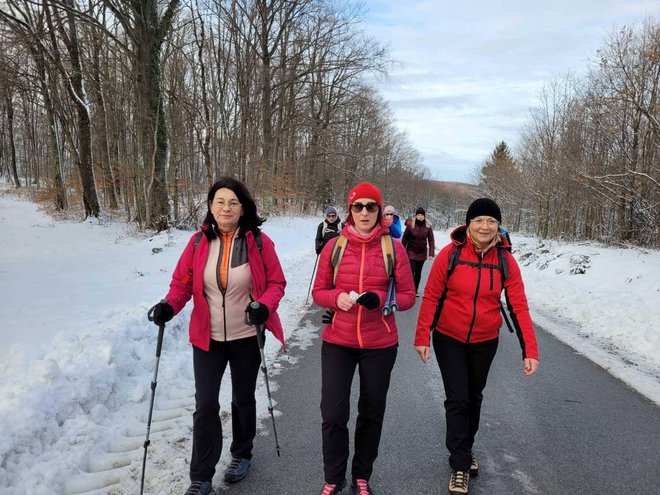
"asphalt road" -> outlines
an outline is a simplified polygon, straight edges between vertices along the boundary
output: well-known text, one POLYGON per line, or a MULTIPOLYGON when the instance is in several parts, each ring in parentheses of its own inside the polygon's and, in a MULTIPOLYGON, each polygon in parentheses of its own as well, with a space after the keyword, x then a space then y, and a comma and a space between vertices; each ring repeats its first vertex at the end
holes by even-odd
MULTIPOLYGON (((485 392, 481 424, 474 452, 480 463, 480 475, 470 481, 470 495, 523 494, 660 494, 660 408, 537 326, 541 365, 535 377, 523 377, 520 349, 516 337, 504 328, 501 332, 500 344, 485 392)), ((414 308, 397 316, 400 338, 400 348, 391 383, 379 457, 376 462, 371 484, 377 495, 446 494, 449 470, 444 442, 444 394, 439 370, 434 355, 427 365, 420 361, 412 346, 414 330, 420 299, 414 308)), ((318 495, 323 482, 320 408, 320 338, 316 338, 313 345, 304 350, 294 348, 290 352, 294 364, 287 364, 276 379, 279 387, 273 395, 282 414, 276 419, 282 454, 279 459, 275 451, 270 422, 264 424, 256 440, 252 469, 243 481, 233 486, 218 485, 216 493, 282 495, 318 495)), ((320 310, 316 308, 305 316, 320 328, 320 310)), ((354 426, 357 400, 355 392, 352 404, 351 433, 354 426)), ((358 389, 357 372, 353 388, 358 389)))

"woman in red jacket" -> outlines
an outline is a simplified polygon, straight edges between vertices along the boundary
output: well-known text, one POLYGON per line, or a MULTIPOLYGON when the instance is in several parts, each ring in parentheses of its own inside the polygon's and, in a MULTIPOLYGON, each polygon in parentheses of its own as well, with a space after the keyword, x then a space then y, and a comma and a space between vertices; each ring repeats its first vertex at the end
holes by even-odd
POLYGON ((466 216, 466 226, 457 227, 451 234, 452 242, 443 248, 434 262, 426 285, 417 323, 414 345, 424 363, 429 360, 431 333, 435 355, 441 370, 446 397, 446 445, 450 453, 449 462, 452 472, 449 484, 449 494, 467 494, 469 475, 478 475, 478 465, 472 450, 479 423, 481 404, 489 370, 497 349, 499 329, 502 324, 500 300, 502 288, 506 289, 523 351, 524 375, 533 375, 538 367, 538 349, 519 267, 511 254, 509 242, 498 233, 501 215, 498 205, 488 198, 481 198, 471 203, 466 216), (509 275, 502 281, 498 263, 506 257, 509 275), (450 257, 457 253, 461 253, 448 279, 450 257))
MULTIPOLYGON (((386 271, 381 237, 390 232, 383 221, 381 191, 374 185, 364 182, 352 188, 348 198, 349 215, 341 234, 348 239, 336 275, 331 260, 331 254, 337 239, 331 240, 320 254, 318 269, 312 294, 316 303, 334 312, 332 319, 322 329, 322 389, 321 394, 322 432, 325 482, 321 495, 335 495, 344 488, 349 452, 348 424, 350 407, 350 391, 356 365, 359 369, 360 389, 352 465, 352 494, 368 495, 373 493, 369 484, 379 445, 391 372, 397 355, 398 337, 394 314, 383 315, 382 309, 387 299, 389 278, 386 271)), ((396 300, 400 311, 414 306, 415 294, 410 266, 404 249, 399 241, 393 239, 395 256, 393 275, 396 287, 396 300)))
POLYGON ((263 325, 284 345, 283 331, 277 310, 285 289, 286 281, 272 242, 258 227, 265 221, 258 216, 256 205, 246 187, 238 181, 226 176, 214 184, 208 193, 207 214, 200 231, 191 237, 176 266, 167 296, 152 309, 155 324, 163 324, 180 312, 192 296, 194 305, 190 319, 189 334, 192 346, 195 381, 195 411, 193 415, 193 445, 190 467, 191 484, 185 495, 204 495, 212 492, 212 479, 222 451, 222 428, 218 398, 221 381, 228 364, 231 370, 232 392, 232 442, 230 449, 232 460, 224 475, 225 482, 235 483, 244 478, 250 466, 256 427, 255 387, 261 359, 254 325, 263 325), (257 309, 249 306, 254 300, 259 303, 257 309))

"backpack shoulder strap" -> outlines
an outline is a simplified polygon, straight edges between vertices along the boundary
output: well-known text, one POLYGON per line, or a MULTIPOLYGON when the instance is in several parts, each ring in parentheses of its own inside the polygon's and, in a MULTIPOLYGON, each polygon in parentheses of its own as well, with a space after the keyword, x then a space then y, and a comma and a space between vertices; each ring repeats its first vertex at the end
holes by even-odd
POLYGON ((260 229, 257 229, 257 231, 254 235, 254 240, 258 248, 259 252, 261 252, 263 247, 261 231, 260 229))
POLYGON ((334 288, 338 271, 339 265, 343 256, 347 242, 347 238, 341 233, 337 238, 337 239, 332 249, 331 256, 331 262, 334 271, 333 276, 333 288, 334 288))
POLYGON ((457 265, 460 258, 461 251, 463 246, 459 245, 453 247, 450 253, 449 261, 448 265, 446 279, 447 281, 452 274, 457 265))
POLYGON ((200 229, 200 231, 196 233, 193 246, 193 254, 201 240, 201 238, 203 234, 203 233, 200 229))
POLYGON ((504 249, 500 248, 496 248, 498 255, 498 268, 501 274, 502 280, 502 284, 504 284, 504 281, 508 278, 509 274, 508 263, 508 259, 504 251, 504 249))
POLYGON ((392 277, 394 273, 394 269, 396 261, 396 253, 393 239, 391 235, 386 234, 381 237, 381 246, 383 254, 384 263, 386 271, 388 278, 392 277))

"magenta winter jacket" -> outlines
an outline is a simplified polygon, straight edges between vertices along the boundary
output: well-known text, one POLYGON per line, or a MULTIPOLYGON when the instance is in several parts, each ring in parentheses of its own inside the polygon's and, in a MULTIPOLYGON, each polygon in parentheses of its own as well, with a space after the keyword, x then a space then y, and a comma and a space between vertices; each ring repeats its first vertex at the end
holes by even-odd
MULTIPOLYGON (((381 236, 388 233, 388 228, 376 227, 367 239, 362 238, 353 232, 350 226, 346 226, 341 232, 348 240, 337 274, 336 285, 333 289, 333 269, 330 258, 337 238, 330 240, 320 254, 317 273, 312 293, 314 301, 321 306, 332 309, 335 313, 332 323, 323 327, 322 338, 325 342, 356 348, 383 348, 395 345, 398 341, 398 334, 394 315, 383 316, 382 311, 387 295, 388 279, 383 258, 381 243, 381 236), (360 294, 368 291, 375 292, 379 297, 380 305, 377 309, 369 310, 361 305, 356 305, 347 312, 339 309, 336 303, 339 293, 352 291, 360 294)), ((415 302, 415 290, 409 260, 402 245, 398 240, 394 240, 396 259, 394 274, 396 286, 396 300, 400 311, 411 308, 415 302)))
POLYGON ((401 241, 406 249, 409 259, 419 261, 424 261, 435 255, 434 237, 432 228, 428 226, 416 226, 413 220, 412 227, 406 227, 406 228, 401 241), (427 248, 427 241, 428 243, 428 251, 427 248))
MULTIPOLYGON (((180 312, 192 296, 194 305, 191 315, 189 329, 189 343, 208 352, 210 345, 210 322, 208 302, 204 294, 203 275, 208 253, 209 243, 203 234, 198 245, 194 247, 195 232, 190 239, 177 264, 170 285, 170 290, 165 298, 172 307, 175 315, 180 312)), ((262 251, 258 249, 252 232, 248 230, 245 234, 248 247, 248 258, 252 279, 254 300, 267 306, 269 310, 269 317, 264 326, 284 345, 284 337, 281 323, 277 310, 286 285, 285 277, 271 239, 262 232, 262 251)), ((236 308, 232 307, 225 310, 244 312, 245 308, 236 308)))

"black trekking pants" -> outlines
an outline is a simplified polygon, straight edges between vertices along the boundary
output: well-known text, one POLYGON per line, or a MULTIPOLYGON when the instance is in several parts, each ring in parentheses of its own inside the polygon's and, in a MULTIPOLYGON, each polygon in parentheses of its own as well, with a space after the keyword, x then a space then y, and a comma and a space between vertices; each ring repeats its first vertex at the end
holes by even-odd
POLYGON ((211 481, 215 473, 215 467, 221 456, 223 437, 220 416, 219 393, 222 378, 228 362, 231 371, 232 393, 231 409, 232 413, 232 443, 230 449, 232 457, 251 459, 252 455, 253 440, 256 433, 256 412, 255 389, 261 359, 256 336, 247 338, 223 342, 211 340, 209 352, 193 346, 193 358, 195 381, 195 411, 193 415, 193 446, 190 467, 190 481, 211 481))
POLYGON ((410 261, 414 282, 415 287, 415 291, 418 292, 419 286, 421 279, 422 270, 425 260, 416 260, 410 259, 410 261))
POLYGON ((322 394, 321 401, 324 474, 326 483, 340 483, 345 479, 349 454, 348 424, 350 409, 350 393, 356 365, 360 376, 360 391, 354 443, 355 450, 352 463, 352 478, 370 480, 373 469, 373 463, 377 457, 391 373, 396 359, 398 345, 380 349, 358 349, 322 342, 322 394))
POLYGON ((466 344, 433 330, 433 347, 441 371, 446 397, 444 404, 446 415, 446 445, 450 453, 449 464, 453 470, 468 471, 471 463, 471 452, 479 425, 481 405, 490 367, 497 350, 498 338, 483 342, 466 344))

